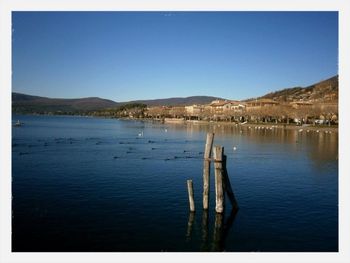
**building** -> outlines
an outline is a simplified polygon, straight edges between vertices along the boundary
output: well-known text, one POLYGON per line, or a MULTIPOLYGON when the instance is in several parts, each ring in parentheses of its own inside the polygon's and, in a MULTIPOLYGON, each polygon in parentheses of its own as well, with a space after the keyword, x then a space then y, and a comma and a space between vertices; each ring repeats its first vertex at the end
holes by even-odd
POLYGON ((196 105, 186 106, 185 107, 186 115, 192 117, 198 117, 203 111, 204 110, 204 106, 202 105, 198 105, 194 104, 196 105))
POLYGON ((305 101, 294 101, 296 102, 291 102, 290 104, 292 107, 293 108, 297 109, 301 107, 312 107, 313 105, 313 103, 305 101))
POLYGON ((226 100, 215 100, 210 103, 210 105, 211 113, 214 114, 218 115, 223 114, 225 108, 226 112, 231 106, 230 102, 226 100))
POLYGON ((211 109, 211 113, 218 115, 230 112, 242 112, 245 108, 245 103, 239 102, 241 101, 222 100, 214 100, 216 101, 212 101, 210 105, 209 105, 211 109))
POLYGON ((246 104, 242 102, 238 101, 231 101, 230 110, 236 112, 243 112, 245 110, 246 106, 246 104))
POLYGON ((251 110, 262 109, 264 107, 274 107, 280 104, 279 103, 279 102, 269 99, 255 99, 257 100, 253 100, 246 102, 246 107, 247 111, 251 110))

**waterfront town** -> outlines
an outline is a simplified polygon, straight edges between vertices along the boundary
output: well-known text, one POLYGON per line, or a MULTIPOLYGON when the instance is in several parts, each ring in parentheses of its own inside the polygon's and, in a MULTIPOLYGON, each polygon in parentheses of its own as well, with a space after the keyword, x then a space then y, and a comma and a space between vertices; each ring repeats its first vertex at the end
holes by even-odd
POLYGON ((62 99, 48 98, 17 93, 12 94, 12 112, 18 114, 70 115, 91 116, 113 118, 122 118, 158 121, 172 123, 197 122, 214 122, 270 124, 277 124, 293 126, 308 125, 328 126, 337 127, 339 119, 338 110, 338 75, 304 88, 300 87, 288 88, 268 93, 260 97, 242 100, 234 100, 211 96, 195 96, 183 98, 179 97, 163 99, 143 100, 137 100, 126 102, 119 102, 93 97, 77 99, 62 99))
POLYGON ((116 109, 110 109, 92 112, 92 115, 122 118, 133 118, 152 119, 167 122, 174 122, 179 123, 187 121, 192 121, 196 122, 201 121, 205 122, 210 121, 221 121, 241 123, 247 122, 252 123, 278 123, 302 125, 305 124, 317 124, 338 125, 338 102, 328 102, 316 103, 309 101, 278 102, 271 99, 256 99, 248 101, 222 100, 217 99, 208 104, 197 104, 186 106, 158 106, 148 107, 143 104, 128 104, 116 109))

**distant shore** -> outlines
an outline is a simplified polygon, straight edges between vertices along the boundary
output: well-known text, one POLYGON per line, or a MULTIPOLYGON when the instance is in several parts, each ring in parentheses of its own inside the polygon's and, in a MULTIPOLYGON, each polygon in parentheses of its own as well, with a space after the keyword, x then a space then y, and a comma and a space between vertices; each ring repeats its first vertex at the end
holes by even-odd
MULTIPOLYGON (((199 125, 217 125, 234 126, 238 126, 243 128, 247 128, 249 127, 254 128, 256 127, 262 129, 266 129, 275 128, 279 129, 298 130, 302 129, 303 130, 309 130, 316 131, 318 130, 323 131, 327 131, 338 132, 338 126, 318 125, 313 126, 312 124, 296 125, 297 124, 265 123, 240 123, 224 121, 213 121, 193 120, 185 120, 181 121, 176 121, 164 122, 165 124, 174 125, 184 125, 188 124, 199 125)), ((129 120, 152 121, 163 122, 162 120, 156 119, 142 119, 124 118, 129 120)))
MULTIPOLYGON (((318 130, 327 131, 338 132, 338 126, 318 125, 313 126, 312 124, 296 125, 297 124, 265 123, 240 123, 224 121, 214 121, 194 120, 190 120, 168 121, 166 122, 162 119, 140 118, 134 118, 126 117, 124 118, 115 118, 115 119, 126 120, 140 121, 153 122, 159 122, 171 125, 184 125, 188 124, 201 125, 217 125, 234 126, 238 126, 244 128, 252 127, 250 128, 260 127, 260 129, 268 129, 272 128, 294 130, 301 130, 299 129, 316 131, 318 130)), ((77 115, 71 115, 37 114, 17 114, 20 115, 25 115, 48 116, 57 116, 84 117, 97 118, 114 119, 110 117, 104 116, 99 116, 77 115)))

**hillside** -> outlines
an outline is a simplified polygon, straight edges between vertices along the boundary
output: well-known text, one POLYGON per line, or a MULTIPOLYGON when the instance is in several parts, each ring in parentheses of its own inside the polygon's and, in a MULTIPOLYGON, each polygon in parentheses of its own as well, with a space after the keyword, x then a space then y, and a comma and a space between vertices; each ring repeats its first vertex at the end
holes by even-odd
POLYGON ((269 93, 257 99, 263 98, 272 99, 276 101, 306 101, 323 103, 324 102, 338 102, 338 75, 328 79, 317 83, 307 87, 299 87, 289 88, 270 93, 269 93))
POLYGON ((91 111, 101 109, 114 107, 119 104, 110 100, 94 97, 75 99, 62 99, 34 96, 18 93, 12 93, 12 111, 15 113, 37 113, 41 114, 45 113, 68 114, 91 111))
POLYGON ((159 106, 163 105, 172 106, 182 106, 196 104, 206 104, 216 99, 216 97, 202 96, 196 96, 181 98, 172 98, 149 100, 141 100, 117 103, 111 100, 108 100, 95 97, 75 99, 62 99, 34 96, 12 92, 12 111, 15 113, 34 113, 43 114, 47 113, 62 114, 72 114, 93 111, 102 109, 113 108, 127 104, 143 103, 149 106, 159 106))

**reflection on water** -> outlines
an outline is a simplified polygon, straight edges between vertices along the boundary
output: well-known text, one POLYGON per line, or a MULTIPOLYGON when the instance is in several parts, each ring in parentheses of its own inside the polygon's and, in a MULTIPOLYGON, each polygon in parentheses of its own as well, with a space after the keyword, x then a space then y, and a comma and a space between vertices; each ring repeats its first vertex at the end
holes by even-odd
MULTIPOLYGON (((202 210, 201 234, 201 239, 200 252, 206 252, 211 251, 216 252, 225 251, 225 241, 232 226, 237 213, 238 209, 232 209, 229 214, 225 220, 225 213, 215 213, 215 218, 211 242, 209 243, 209 214, 208 210, 202 210)), ((192 230, 195 218, 195 213, 189 211, 188 228, 187 226, 186 238, 187 242, 191 240, 192 236, 192 230)))
POLYGON ((187 241, 191 241, 192 230, 194 222, 195 216, 195 212, 190 212, 189 215, 187 229, 186 235, 186 239, 187 241))
POLYGON ((208 236, 209 228, 208 224, 209 218, 209 214, 208 210, 203 210, 202 213, 202 222, 201 226, 202 226, 201 244, 200 251, 209 251, 208 236))
POLYGON ((187 125, 169 124, 167 125, 169 129, 181 131, 186 130, 187 133, 194 136, 199 132, 201 133, 214 132, 216 138, 227 138, 232 136, 236 136, 235 139, 239 141, 260 144, 267 144, 268 143, 290 145, 289 150, 297 152, 300 148, 304 144, 308 151, 310 160, 314 162, 315 166, 319 167, 323 165, 328 161, 333 161, 338 159, 338 132, 312 128, 305 127, 297 129, 286 129, 282 127, 270 126, 260 126, 217 124, 196 124, 188 123, 187 125))
POLYGON ((213 235, 212 251, 222 251, 224 239, 223 241, 223 221, 224 215, 221 213, 216 213, 215 215, 215 219, 213 235))

